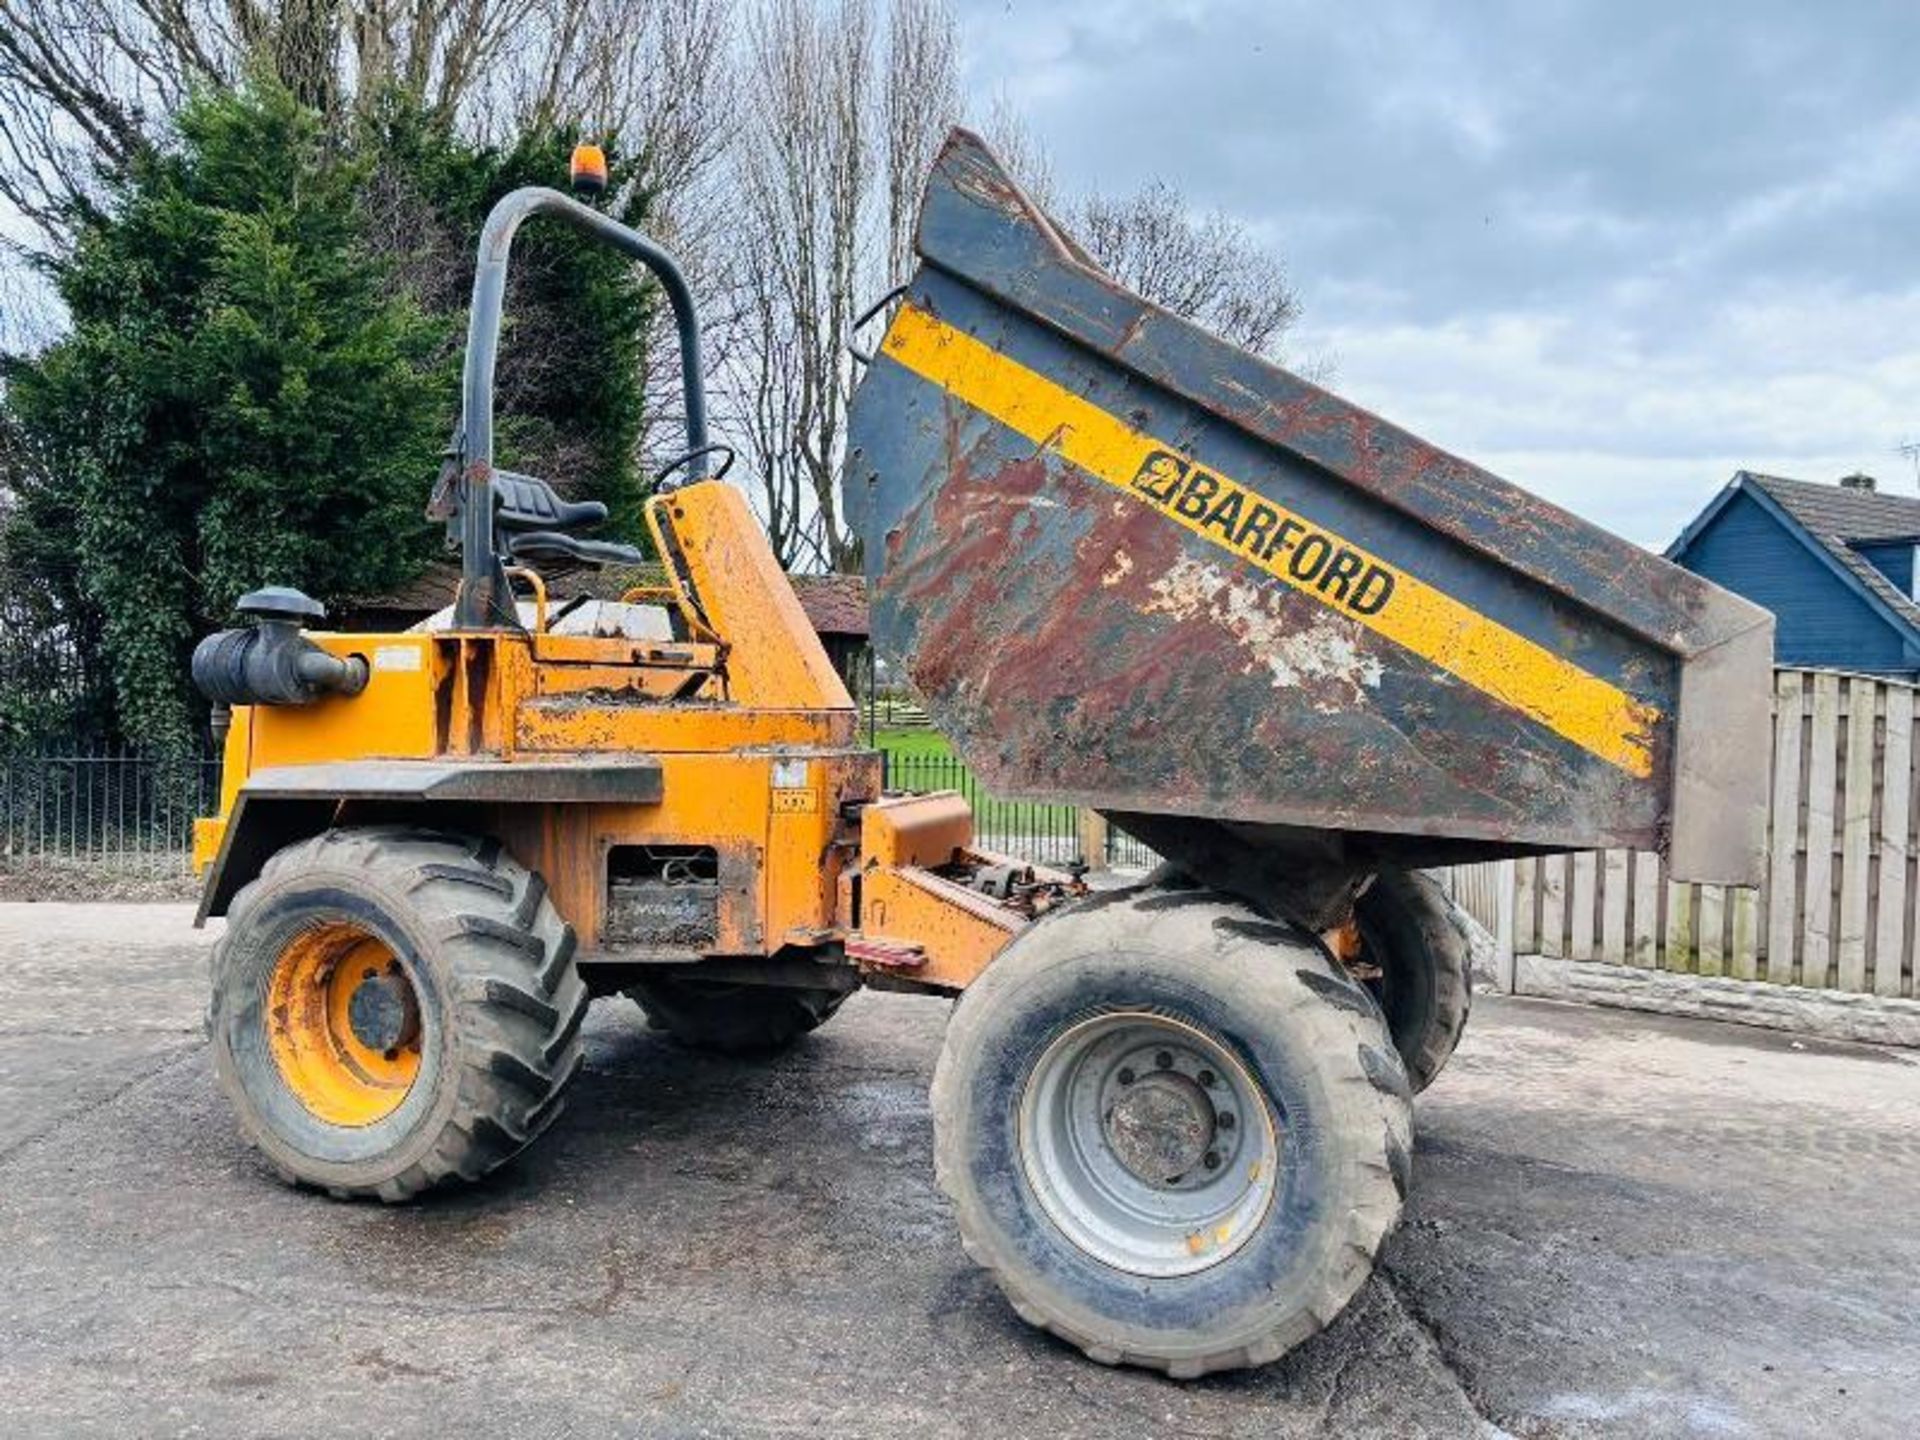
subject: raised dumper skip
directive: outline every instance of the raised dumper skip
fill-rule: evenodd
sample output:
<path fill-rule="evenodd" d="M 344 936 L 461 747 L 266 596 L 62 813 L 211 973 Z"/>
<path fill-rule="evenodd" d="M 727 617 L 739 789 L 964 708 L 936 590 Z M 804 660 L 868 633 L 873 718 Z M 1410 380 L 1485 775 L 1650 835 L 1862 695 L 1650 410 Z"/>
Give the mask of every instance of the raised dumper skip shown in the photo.
<path fill-rule="evenodd" d="M 431 504 L 463 551 L 452 627 L 432 633 L 330 634 L 298 591 L 259 590 L 193 665 L 226 733 L 222 810 L 196 828 L 206 916 L 225 915 L 210 1008 L 215 1067 L 244 1132 L 283 1179 L 338 1196 L 400 1201 L 489 1172 L 550 1127 L 581 1064 L 581 1020 L 592 997 L 625 992 L 679 1042 L 767 1053 L 825 1022 L 861 984 L 960 996 L 933 1082 L 937 1168 L 968 1247 L 1020 1313 L 1101 1359 L 1189 1375 L 1272 1360 L 1331 1320 L 1366 1276 L 1411 1178 L 1410 1097 L 1444 1065 L 1468 1016 L 1465 933 L 1421 866 L 1564 847 L 1666 848 L 1676 873 L 1729 883 L 1751 878 L 1762 840 L 1770 621 L 1764 613 L 1138 300 L 1091 267 L 969 134 L 955 131 L 933 169 L 920 219 L 920 261 L 853 400 L 844 487 L 866 542 L 876 637 L 989 788 L 1098 808 L 1167 860 L 1145 884 L 1091 894 L 1080 877 L 982 851 L 961 796 L 884 793 L 881 756 L 858 746 L 855 710 L 708 435 L 695 305 L 670 255 L 582 202 L 539 188 L 500 201 L 481 235 L 460 425 Z M 513 234 L 537 215 L 628 253 L 660 279 L 679 326 L 689 445 L 645 509 L 667 585 L 625 596 L 627 623 L 585 635 L 548 622 L 544 572 L 641 558 L 629 543 L 586 536 L 606 513 L 493 463 L 492 377 Z"/>

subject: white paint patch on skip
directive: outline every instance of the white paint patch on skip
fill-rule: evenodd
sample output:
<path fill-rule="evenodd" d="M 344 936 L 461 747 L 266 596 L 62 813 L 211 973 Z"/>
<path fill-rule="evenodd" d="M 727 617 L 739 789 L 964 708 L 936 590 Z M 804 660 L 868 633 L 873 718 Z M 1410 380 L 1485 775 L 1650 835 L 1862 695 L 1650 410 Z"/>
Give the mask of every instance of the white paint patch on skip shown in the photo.
<path fill-rule="evenodd" d="M 1035 508 L 1048 509 L 1061 508 L 1062 502 L 1047 496 L 1040 495 L 1026 496 L 1009 496 L 993 495 L 987 503 L 998 505 L 1031 509 Z"/>
<path fill-rule="evenodd" d="M 1236 583 L 1216 566 L 1184 556 L 1149 587 L 1155 597 L 1144 609 L 1144 613 L 1165 613 L 1184 620 L 1203 614 L 1226 630 L 1250 654 L 1246 672 L 1263 663 L 1272 673 L 1274 688 L 1294 688 L 1311 681 L 1330 680 L 1353 687 L 1378 689 L 1384 669 L 1377 658 L 1360 653 L 1351 635 L 1333 614 L 1318 617 L 1304 629 L 1292 627 L 1284 613 L 1284 595 L 1261 585 Z M 1332 704 L 1315 707 L 1331 711 Z"/>
<path fill-rule="evenodd" d="M 1122 549 L 1116 549 L 1113 553 L 1111 567 L 1101 575 L 1101 582 L 1104 587 L 1110 588 L 1120 583 L 1135 567 L 1130 555 Z"/>

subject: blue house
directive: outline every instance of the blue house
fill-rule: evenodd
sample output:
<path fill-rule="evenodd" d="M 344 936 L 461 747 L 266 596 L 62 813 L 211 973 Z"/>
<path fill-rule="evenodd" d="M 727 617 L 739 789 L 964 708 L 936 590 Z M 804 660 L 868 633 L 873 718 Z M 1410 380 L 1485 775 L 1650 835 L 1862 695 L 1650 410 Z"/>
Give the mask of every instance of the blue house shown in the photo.
<path fill-rule="evenodd" d="M 1776 662 L 1782 665 L 1843 669 L 1911 679 L 1920 678 L 1920 604 L 1916 604 L 1916 547 L 1920 547 L 1920 498 L 1879 493 L 1871 476 L 1849 475 L 1833 485 L 1739 471 L 1667 550 L 1667 558 L 1771 610 L 1776 616 Z"/>

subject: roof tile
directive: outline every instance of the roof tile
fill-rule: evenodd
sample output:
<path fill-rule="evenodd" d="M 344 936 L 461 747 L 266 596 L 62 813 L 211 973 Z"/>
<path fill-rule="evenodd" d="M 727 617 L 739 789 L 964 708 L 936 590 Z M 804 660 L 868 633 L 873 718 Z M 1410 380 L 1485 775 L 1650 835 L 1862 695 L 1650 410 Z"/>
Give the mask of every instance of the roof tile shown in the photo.
<path fill-rule="evenodd" d="M 1904 540 L 1920 541 L 1920 497 L 1896 495 L 1742 471 L 1742 478 L 1765 492 L 1817 540 L 1828 553 L 1908 623 L 1920 629 L 1920 607 L 1853 547 L 1858 543 Z"/>

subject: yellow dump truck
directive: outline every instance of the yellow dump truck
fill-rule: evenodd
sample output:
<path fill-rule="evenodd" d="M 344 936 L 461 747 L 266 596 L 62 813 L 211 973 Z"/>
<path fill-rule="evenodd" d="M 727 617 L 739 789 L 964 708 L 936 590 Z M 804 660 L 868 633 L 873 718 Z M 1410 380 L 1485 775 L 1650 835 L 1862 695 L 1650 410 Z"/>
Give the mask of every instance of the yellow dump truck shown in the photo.
<path fill-rule="evenodd" d="M 333 634 L 298 590 L 258 590 L 194 658 L 225 740 L 222 809 L 196 829 L 206 917 L 223 915 L 209 1019 L 216 1070 L 246 1136 L 284 1180 L 336 1196 L 400 1201 L 492 1171 L 551 1126 L 582 1063 L 581 1021 L 593 996 L 627 994 L 679 1041 L 746 1054 L 776 1049 L 826 1021 L 860 985 L 959 997 L 933 1083 L 937 1169 L 967 1246 L 1022 1314 L 1101 1359 L 1189 1375 L 1272 1360 L 1334 1318 L 1365 1277 L 1410 1182 L 1412 1094 L 1444 1065 L 1468 1013 L 1466 934 L 1424 866 L 1605 844 L 1664 849 L 1678 874 L 1730 883 L 1753 877 L 1764 823 L 1769 616 L 1151 305 L 1105 278 L 963 131 L 935 163 L 919 223 L 920 269 L 890 306 L 853 403 L 844 487 L 866 546 L 876 639 L 983 782 L 1002 794 L 1091 806 L 1165 858 L 1145 883 L 1092 893 L 1082 877 L 983 849 L 961 796 L 888 792 L 882 756 L 859 745 L 856 712 L 708 434 L 695 304 L 670 255 L 583 202 L 538 188 L 502 200 L 481 235 L 460 425 L 432 505 L 461 547 L 451 626 L 421 633 Z M 637 560 L 633 539 L 589 537 L 606 512 L 494 465 L 492 377 L 512 238 L 536 215 L 620 249 L 657 275 L 678 320 L 689 442 L 645 509 L 666 586 L 632 593 L 588 634 L 548 622 L 545 577 L 557 568 Z"/>

